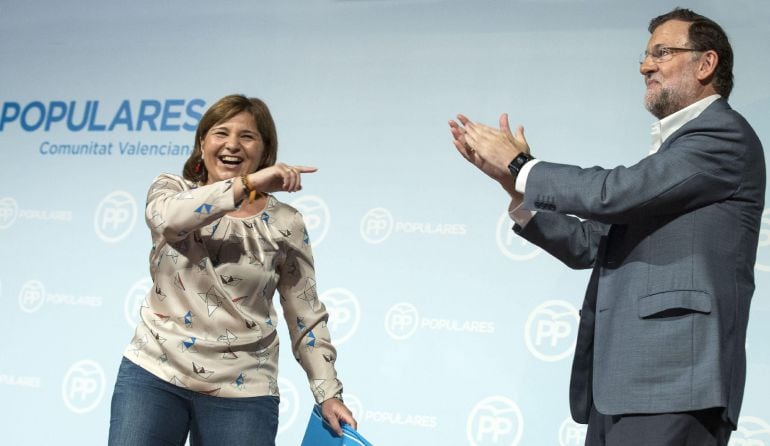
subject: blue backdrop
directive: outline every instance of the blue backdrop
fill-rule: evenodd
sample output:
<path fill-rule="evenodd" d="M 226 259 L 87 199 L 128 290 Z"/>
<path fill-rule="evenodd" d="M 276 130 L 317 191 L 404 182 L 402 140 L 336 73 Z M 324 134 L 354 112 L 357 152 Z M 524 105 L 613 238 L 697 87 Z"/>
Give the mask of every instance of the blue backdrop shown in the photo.
<path fill-rule="evenodd" d="M 270 105 L 278 125 L 281 161 L 319 166 L 319 171 L 303 178 L 304 191 L 278 197 L 303 211 L 315 249 L 318 289 L 331 314 L 330 328 L 339 352 L 338 369 L 361 430 L 375 445 L 582 445 L 584 429 L 568 420 L 567 389 L 579 307 L 589 275 L 571 270 L 511 234 L 505 193 L 469 166 L 453 149 L 446 121 L 460 112 L 493 125 L 502 111 L 526 127 L 531 147 L 538 158 L 587 166 L 631 164 L 647 154 L 652 117 L 642 107 L 643 84 L 636 60 L 646 44 L 648 19 L 677 6 L 670 1 L 552 0 L 348 0 L 264 1 L 138 0 L 124 4 L 99 0 L 0 2 L 0 250 L 0 327 L 6 336 L 0 347 L 0 445 L 105 445 L 109 418 L 109 401 L 119 360 L 136 324 L 139 304 L 150 287 L 147 259 L 151 243 L 142 214 L 148 184 L 160 172 L 179 173 L 193 142 L 193 128 L 206 107 L 225 94 L 240 93 L 261 97 Z M 764 0 L 704 0 L 683 4 L 720 22 L 730 34 L 736 55 L 736 86 L 730 103 L 750 121 L 766 144 L 770 135 L 769 30 L 770 8 Z M 740 426 L 731 445 L 770 445 L 770 348 L 770 208 L 763 219 L 747 345 L 749 361 L 746 396 Z M 279 381 L 282 398 L 278 445 L 298 445 L 313 399 L 300 369 L 285 348 Z"/>

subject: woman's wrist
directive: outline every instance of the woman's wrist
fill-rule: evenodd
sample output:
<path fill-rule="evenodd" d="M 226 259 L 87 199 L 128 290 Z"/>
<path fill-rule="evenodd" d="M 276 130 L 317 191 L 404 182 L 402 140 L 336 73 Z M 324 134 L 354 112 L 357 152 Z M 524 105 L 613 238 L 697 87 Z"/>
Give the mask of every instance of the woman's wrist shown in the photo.
<path fill-rule="evenodd" d="M 248 203 L 254 202 L 257 197 L 262 195 L 252 184 L 249 179 L 248 175 L 242 175 L 240 178 L 241 185 L 243 189 L 244 197 L 248 197 Z"/>

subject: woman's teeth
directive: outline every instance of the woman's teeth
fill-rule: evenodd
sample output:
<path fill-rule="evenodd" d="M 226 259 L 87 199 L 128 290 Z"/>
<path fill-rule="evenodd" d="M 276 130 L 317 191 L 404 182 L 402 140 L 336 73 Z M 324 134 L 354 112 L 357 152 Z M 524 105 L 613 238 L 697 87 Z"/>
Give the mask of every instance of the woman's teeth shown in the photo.
<path fill-rule="evenodd" d="M 220 159 L 220 161 L 225 164 L 240 164 L 242 161 L 242 159 L 238 157 L 228 156 L 222 156 L 218 158 Z"/>

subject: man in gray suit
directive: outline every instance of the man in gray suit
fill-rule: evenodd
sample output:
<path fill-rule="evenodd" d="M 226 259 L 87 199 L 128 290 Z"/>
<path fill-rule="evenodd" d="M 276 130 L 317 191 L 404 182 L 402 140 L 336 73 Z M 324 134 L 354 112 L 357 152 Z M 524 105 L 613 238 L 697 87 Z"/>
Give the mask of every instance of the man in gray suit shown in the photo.
<path fill-rule="evenodd" d="M 461 115 L 450 124 L 455 146 L 466 159 L 502 185 L 512 196 L 511 212 L 515 231 L 573 268 L 593 268 L 582 309 L 570 387 L 570 403 L 573 419 L 588 426 L 586 445 L 725 445 L 737 424 L 745 382 L 745 338 L 754 283 L 753 273 L 765 190 L 765 163 L 761 143 L 749 124 L 726 103 L 732 88 L 732 50 L 724 31 L 715 22 L 685 9 L 677 9 L 650 21 L 650 38 L 639 66 L 646 85 L 645 106 L 659 121 L 652 130 L 656 142 L 650 155 L 631 167 L 583 168 L 533 159 L 521 127 L 512 134 L 505 114 L 501 116 L 499 130 L 476 123 Z"/>

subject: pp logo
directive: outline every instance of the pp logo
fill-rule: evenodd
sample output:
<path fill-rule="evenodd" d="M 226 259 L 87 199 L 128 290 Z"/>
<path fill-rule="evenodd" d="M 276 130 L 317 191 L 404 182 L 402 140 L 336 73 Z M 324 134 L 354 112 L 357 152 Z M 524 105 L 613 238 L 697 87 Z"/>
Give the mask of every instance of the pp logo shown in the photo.
<path fill-rule="evenodd" d="M 417 329 L 419 324 L 419 315 L 417 309 L 411 304 L 402 302 L 391 307 L 386 314 L 385 319 L 385 330 L 390 337 L 395 340 L 405 340 L 412 336 Z"/>
<path fill-rule="evenodd" d="M 559 430 L 559 446 L 583 446 L 585 443 L 585 439 L 587 431 L 587 426 L 575 423 L 569 416 L 562 423 Z"/>
<path fill-rule="evenodd" d="M 125 191 L 114 191 L 103 199 L 99 204 L 95 213 L 94 222 L 95 230 L 98 237 L 105 242 L 110 243 L 114 243 L 119 241 L 126 237 L 132 230 L 135 224 L 137 215 L 137 206 L 134 197 Z"/>
<path fill-rule="evenodd" d="M 299 407 L 299 396 L 296 387 L 287 379 L 279 376 L 278 381 L 278 385 L 280 397 L 279 410 L 279 420 L 280 420 L 277 432 L 280 433 L 289 428 L 293 423 L 298 415 Z"/>
<path fill-rule="evenodd" d="M 82 360 L 71 366 L 65 375 L 62 385 L 62 396 L 65 404 L 69 410 L 75 413 L 80 414 L 86 413 L 92 411 L 101 401 L 105 392 L 105 378 L 104 373 L 101 367 L 97 362 L 90 360 Z"/>
<path fill-rule="evenodd" d="M 34 280 L 25 282 L 21 289 L 18 298 L 20 307 L 24 312 L 33 313 L 41 308 L 45 300 L 45 290 L 43 285 L 40 281 Z"/>
<path fill-rule="evenodd" d="M 496 239 L 498 247 L 503 255 L 515 261 L 524 261 L 532 259 L 541 253 L 542 249 L 530 243 L 526 240 L 516 235 L 511 228 L 512 224 L 508 213 L 505 211 L 498 221 L 496 235 Z"/>
<path fill-rule="evenodd" d="M 290 205 L 297 209 L 303 216 L 308 233 L 311 235 L 311 240 L 314 246 L 318 246 L 326 236 L 330 226 L 330 212 L 324 200 L 317 196 L 305 196 L 293 201 Z"/>
<path fill-rule="evenodd" d="M 390 212 L 384 208 L 375 208 L 368 211 L 361 220 L 360 229 L 362 237 L 367 243 L 374 244 L 378 244 L 384 242 L 392 233 L 394 226 L 394 221 Z"/>
<path fill-rule="evenodd" d="M 11 226 L 15 221 L 17 217 L 18 213 L 18 207 L 16 201 L 12 198 L 6 197 L 1 199 L 0 200 L 0 229 L 5 229 Z"/>
<path fill-rule="evenodd" d="M 360 319 L 360 309 L 358 301 L 351 291 L 341 288 L 336 288 L 325 291 L 320 297 L 320 300 L 326 305 L 329 316 L 329 320 L 327 325 L 331 333 L 333 342 L 336 344 L 342 344 L 347 340 L 356 332 Z"/>
<path fill-rule="evenodd" d="M 755 264 L 755 268 L 760 271 L 766 272 L 770 272 L 770 209 L 766 209 L 762 215 L 758 244 L 757 255 L 757 259 Z"/>
<path fill-rule="evenodd" d="M 577 332 L 579 321 L 579 312 L 567 301 L 553 300 L 545 302 L 534 309 L 528 318 L 525 327 L 525 338 L 527 347 L 534 356 L 541 360 L 550 362 L 560 360 L 570 355 L 573 351 L 576 343 L 575 339 L 570 343 L 570 339 L 573 332 Z"/>
<path fill-rule="evenodd" d="M 516 403 L 503 396 L 492 396 L 486 398 L 475 405 L 468 418 L 467 425 L 467 438 L 472 446 L 492 445 L 501 446 L 517 446 L 523 434 L 523 421 L 521 412 Z"/>
<path fill-rule="evenodd" d="M 729 442 L 729 446 L 770 446 L 770 424 L 762 419 L 756 417 L 746 416 L 742 416 L 739 421 L 737 430 L 733 433 Z"/>
<path fill-rule="evenodd" d="M 144 307 L 145 300 L 153 286 L 153 281 L 149 278 L 145 278 L 136 282 L 127 293 L 124 300 L 124 315 L 126 320 L 130 327 L 134 328 L 138 325 L 140 318 L 140 310 L 143 305 Z"/>
<path fill-rule="evenodd" d="M 351 394 L 344 394 L 344 403 L 352 413 L 353 417 L 357 420 L 362 420 L 364 416 L 364 409 L 362 404 L 359 398 Z"/>

